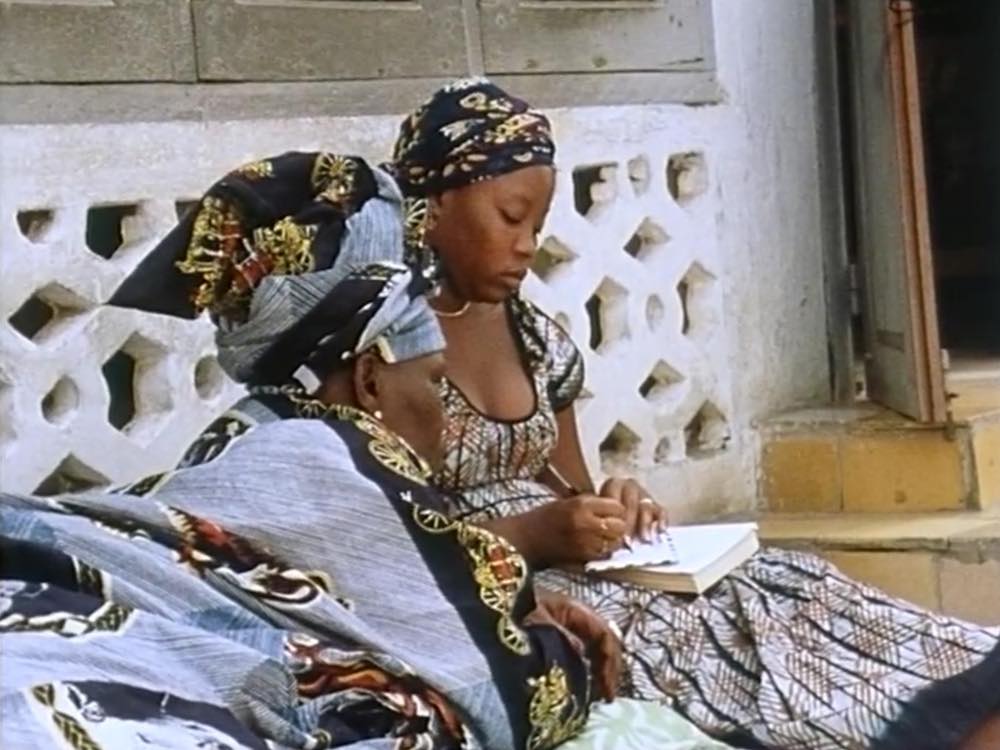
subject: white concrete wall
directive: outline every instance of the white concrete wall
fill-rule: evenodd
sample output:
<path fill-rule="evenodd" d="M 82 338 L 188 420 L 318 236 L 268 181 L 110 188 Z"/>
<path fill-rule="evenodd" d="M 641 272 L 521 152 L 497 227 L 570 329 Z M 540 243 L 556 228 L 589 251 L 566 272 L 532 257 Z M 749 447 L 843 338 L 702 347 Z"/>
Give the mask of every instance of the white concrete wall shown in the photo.
<path fill-rule="evenodd" d="M 826 399 L 827 375 L 817 182 L 811 3 L 801 0 L 716 0 L 716 52 L 726 100 L 720 105 L 581 108 L 552 112 L 560 148 L 560 185 L 546 234 L 549 248 L 575 257 L 543 280 L 531 279 L 526 291 L 567 323 L 587 355 L 592 396 L 582 403 L 581 418 L 588 457 L 594 469 L 634 470 L 679 518 L 747 508 L 754 500 L 756 454 L 754 420 L 781 407 Z M 172 221 L 174 200 L 194 198 L 218 176 L 243 161 L 292 149 L 327 149 L 384 158 L 397 128 L 394 116 L 221 122 L 0 127 L 0 318 L 6 320 L 39 290 L 62 316 L 32 342 L 0 323 L 0 487 L 31 491 L 60 464 L 71 477 L 125 481 L 171 464 L 188 438 L 235 394 L 213 374 L 207 328 L 105 308 L 100 305 Z M 99 367 L 120 347 L 136 360 L 136 420 L 122 432 L 106 423 L 108 398 Z M 87 207 L 109 203 L 139 206 L 124 226 L 125 244 L 110 261 L 84 248 Z M 585 218 L 575 210 L 572 191 L 574 168 L 615 163 L 594 188 L 595 207 Z M 605 344 L 592 352 L 585 303 L 596 289 L 603 297 Z M 16 220 L 19 210 L 52 209 L 52 223 L 23 234 Z M 597 446 L 620 421 L 618 453 L 601 460 Z M 646 244 L 637 260 L 621 250 L 641 225 Z M 674 196 L 667 187 L 666 167 L 671 158 L 684 164 Z M 685 313 L 676 287 L 688 280 L 688 333 L 681 332 Z M 651 373 L 659 379 L 648 400 L 637 390 Z M 699 435 L 691 421 L 699 411 L 706 416 Z"/>
<path fill-rule="evenodd" d="M 755 422 L 767 415 L 795 404 L 827 402 L 829 394 L 817 151 L 816 93 L 814 89 L 814 35 L 812 3 L 805 0 L 716 0 L 714 5 L 717 56 L 721 80 L 728 96 L 726 106 L 711 108 L 718 118 L 712 136 L 720 212 L 715 223 L 724 283 L 725 362 L 729 380 L 736 449 L 724 459 L 652 469 L 648 484 L 680 509 L 680 515 L 704 515 L 747 508 L 754 504 L 758 457 Z"/>

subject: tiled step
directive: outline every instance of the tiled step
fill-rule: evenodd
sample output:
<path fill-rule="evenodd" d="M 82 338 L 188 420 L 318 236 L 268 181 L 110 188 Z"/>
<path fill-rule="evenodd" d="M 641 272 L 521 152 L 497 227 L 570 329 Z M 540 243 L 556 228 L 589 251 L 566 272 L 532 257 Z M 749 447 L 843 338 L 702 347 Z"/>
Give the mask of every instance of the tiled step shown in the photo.
<path fill-rule="evenodd" d="M 758 487 L 766 509 L 777 512 L 907 512 L 952 511 L 1000 507 L 1000 412 L 973 413 L 948 426 L 921 426 L 880 407 L 868 406 L 798 410 L 769 420 L 761 426 L 762 451 Z"/>
<path fill-rule="evenodd" d="M 947 513 L 766 514 L 759 519 L 761 544 L 815 552 L 828 559 L 850 576 L 876 586 L 888 593 L 937 611 L 986 625 L 1000 625 L 1000 510 Z"/>

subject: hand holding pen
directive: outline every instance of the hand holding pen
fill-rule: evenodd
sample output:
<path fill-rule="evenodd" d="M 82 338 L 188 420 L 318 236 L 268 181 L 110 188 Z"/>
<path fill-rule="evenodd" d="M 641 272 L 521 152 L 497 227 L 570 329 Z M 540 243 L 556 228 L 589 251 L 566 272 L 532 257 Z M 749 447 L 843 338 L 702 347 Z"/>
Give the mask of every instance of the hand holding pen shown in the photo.
<path fill-rule="evenodd" d="M 599 492 L 600 496 L 618 500 L 625 509 L 625 520 L 628 536 L 637 541 L 650 542 L 668 525 L 665 510 L 651 498 L 646 490 L 633 479 L 610 478 L 604 483 Z"/>
<path fill-rule="evenodd" d="M 624 518 L 626 533 L 622 545 L 627 549 L 631 549 L 634 541 L 651 542 L 667 528 L 667 517 L 664 509 L 650 497 L 648 492 L 633 479 L 612 478 L 605 481 L 598 493 L 600 497 L 617 500 L 625 510 Z M 549 464 L 544 473 L 546 482 L 555 488 L 566 498 L 583 494 L 571 485 L 553 464 Z"/>

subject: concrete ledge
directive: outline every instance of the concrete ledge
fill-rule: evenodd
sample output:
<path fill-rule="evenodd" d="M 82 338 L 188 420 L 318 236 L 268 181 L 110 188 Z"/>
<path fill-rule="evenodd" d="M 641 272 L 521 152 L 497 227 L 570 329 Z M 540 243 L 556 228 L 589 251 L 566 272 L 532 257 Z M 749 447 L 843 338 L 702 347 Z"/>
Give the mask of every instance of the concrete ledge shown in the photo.
<path fill-rule="evenodd" d="M 762 542 L 788 548 L 866 551 L 922 551 L 940 553 L 965 560 L 1000 560 L 1000 513 L 971 511 L 962 513 L 888 514 L 871 513 L 837 514 L 764 514 L 758 521 Z"/>
<path fill-rule="evenodd" d="M 287 118 L 291 112 L 297 118 L 400 114 L 414 109 L 439 87 L 451 81 L 450 76 L 388 80 L 219 83 L 115 83 L 78 85 L 0 84 L 0 124 L 42 124 L 189 121 L 220 121 Z M 541 108 L 559 107 L 670 103 L 694 105 L 715 104 L 724 100 L 724 93 L 713 72 L 662 73 L 630 73 L 533 75 L 499 75 L 494 80 Z"/>

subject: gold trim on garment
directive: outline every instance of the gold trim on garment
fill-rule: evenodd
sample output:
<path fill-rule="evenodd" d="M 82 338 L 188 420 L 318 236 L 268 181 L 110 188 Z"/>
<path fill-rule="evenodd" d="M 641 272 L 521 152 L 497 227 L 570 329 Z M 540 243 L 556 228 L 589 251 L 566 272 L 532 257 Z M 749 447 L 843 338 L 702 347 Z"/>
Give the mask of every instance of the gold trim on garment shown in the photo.
<path fill-rule="evenodd" d="M 184 258 L 175 265 L 182 273 L 200 276 L 202 280 L 195 293 L 193 303 L 196 309 L 200 311 L 214 307 L 222 281 L 231 268 L 231 256 L 234 251 L 234 245 L 242 240 L 241 219 L 236 207 L 215 196 L 206 196 L 201 202 L 193 224 L 191 238 Z"/>
<path fill-rule="evenodd" d="M 487 530 L 464 522 L 452 520 L 437 511 L 414 505 L 414 521 L 425 531 L 436 534 L 455 532 L 457 540 L 464 550 L 469 561 L 482 603 L 499 615 L 497 626 L 498 637 L 505 647 L 521 656 L 531 652 L 526 632 L 513 619 L 514 604 L 519 593 L 527 582 L 528 568 L 523 558 L 509 542 Z"/>
<path fill-rule="evenodd" d="M 533 692 L 529 705 L 529 722 L 532 728 L 526 744 L 527 750 L 544 750 L 560 744 L 580 733 L 586 723 L 587 715 L 578 704 L 569 687 L 568 678 L 564 669 L 558 665 L 553 665 L 545 675 L 537 678 L 529 678 L 528 683 Z"/>
<path fill-rule="evenodd" d="M 273 265 L 270 275 L 298 275 L 314 271 L 315 259 L 312 253 L 312 244 L 318 230 L 318 225 L 300 225 L 291 217 L 284 217 L 272 226 L 257 228 L 252 235 L 252 247 L 257 255 L 267 257 Z"/>
<path fill-rule="evenodd" d="M 233 170 L 233 174 L 243 177 L 249 180 L 255 180 L 273 177 L 273 164 L 267 160 L 258 160 L 243 165 Z"/>
<path fill-rule="evenodd" d="M 379 420 L 364 410 L 340 404 L 327 404 L 317 398 L 305 395 L 296 387 L 284 387 L 277 389 L 285 395 L 294 406 L 298 415 L 303 418 L 321 418 L 331 417 L 350 422 L 372 439 L 368 445 L 369 452 L 381 465 L 394 473 L 422 486 L 426 486 L 432 473 L 430 466 L 404 439 L 391 431 Z"/>
<path fill-rule="evenodd" d="M 357 161 L 353 158 L 325 152 L 316 157 L 311 176 L 311 182 L 318 199 L 324 200 L 343 209 L 346 214 L 353 210 L 349 204 L 349 200 L 355 193 L 356 172 L 358 167 Z"/>
<path fill-rule="evenodd" d="M 40 704 L 52 711 L 51 720 L 66 742 L 75 750 L 101 750 L 101 746 L 94 741 L 81 723 L 74 717 L 57 709 L 55 705 L 55 689 L 51 683 L 31 687 L 31 694 Z"/>

